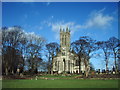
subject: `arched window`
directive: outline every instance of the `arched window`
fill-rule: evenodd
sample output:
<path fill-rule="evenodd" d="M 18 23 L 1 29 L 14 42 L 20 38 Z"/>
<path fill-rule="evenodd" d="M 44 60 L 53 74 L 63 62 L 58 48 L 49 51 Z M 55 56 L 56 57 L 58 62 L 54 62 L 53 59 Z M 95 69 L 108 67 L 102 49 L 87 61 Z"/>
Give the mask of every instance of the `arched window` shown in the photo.
<path fill-rule="evenodd" d="M 63 70 L 64 68 L 64 72 L 66 68 L 66 63 L 64 58 L 63 60 L 64 66 Z"/>
<path fill-rule="evenodd" d="M 66 44 L 66 34 L 65 36 L 65 46 Z"/>
<path fill-rule="evenodd" d="M 62 52 L 62 55 L 65 56 L 65 52 Z"/>
<path fill-rule="evenodd" d="M 55 66 L 57 66 L 57 60 L 55 63 Z"/>
<path fill-rule="evenodd" d="M 79 60 L 76 60 L 76 64 L 74 65 L 79 66 Z"/>

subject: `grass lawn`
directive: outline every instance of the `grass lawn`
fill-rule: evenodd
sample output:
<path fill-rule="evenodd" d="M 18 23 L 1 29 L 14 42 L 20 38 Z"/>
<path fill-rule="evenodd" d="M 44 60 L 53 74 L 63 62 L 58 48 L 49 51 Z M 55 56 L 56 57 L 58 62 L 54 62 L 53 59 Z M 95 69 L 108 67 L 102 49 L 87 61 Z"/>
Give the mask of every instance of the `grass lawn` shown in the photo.
<path fill-rule="evenodd" d="M 3 80 L 2 84 L 3 86 L 3 88 L 118 88 L 118 80 L 91 80 L 87 79 L 85 80 L 75 79 L 71 79 L 65 80 L 67 79 L 63 79 L 47 80 L 40 79 L 36 80 Z"/>

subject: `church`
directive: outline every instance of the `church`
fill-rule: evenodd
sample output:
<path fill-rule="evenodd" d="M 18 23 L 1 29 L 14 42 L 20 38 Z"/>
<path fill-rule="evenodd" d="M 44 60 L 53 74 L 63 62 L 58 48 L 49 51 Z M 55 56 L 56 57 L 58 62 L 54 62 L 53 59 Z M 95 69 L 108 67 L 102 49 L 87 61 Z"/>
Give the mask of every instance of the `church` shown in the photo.
<path fill-rule="evenodd" d="M 78 57 L 74 52 L 73 54 L 70 50 L 70 29 L 69 31 L 68 26 L 65 31 L 63 28 L 63 31 L 60 27 L 60 52 L 58 52 L 58 53 L 53 59 L 53 72 L 57 72 L 58 74 L 63 73 L 79 73 L 79 66 L 80 68 L 81 66 L 81 70 L 80 71 L 85 72 L 85 66 L 83 62 L 81 61 L 80 65 L 79 63 L 78 65 Z"/>

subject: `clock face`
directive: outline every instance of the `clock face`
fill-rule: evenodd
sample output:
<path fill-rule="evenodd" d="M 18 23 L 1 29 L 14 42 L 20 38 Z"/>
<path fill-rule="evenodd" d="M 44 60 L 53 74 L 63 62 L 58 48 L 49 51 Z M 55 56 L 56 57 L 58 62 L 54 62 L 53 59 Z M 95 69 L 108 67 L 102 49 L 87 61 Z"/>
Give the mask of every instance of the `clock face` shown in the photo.
<path fill-rule="evenodd" d="M 61 48 L 64 50 L 65 50 L 65 47 Z"/>

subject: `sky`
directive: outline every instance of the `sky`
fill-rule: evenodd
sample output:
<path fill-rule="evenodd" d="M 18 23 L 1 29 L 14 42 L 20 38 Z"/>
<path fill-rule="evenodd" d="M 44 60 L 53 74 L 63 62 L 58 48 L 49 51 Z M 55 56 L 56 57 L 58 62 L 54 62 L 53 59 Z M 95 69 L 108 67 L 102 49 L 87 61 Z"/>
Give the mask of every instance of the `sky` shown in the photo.
<path fill-rule="evenodd" d="M 116 2 L 3 2 L 2 5 L 2 26 L 4 26 L 11 27 L 16 25 L 20 26 L 25 30 L 23 31 L 34 33 L 43 37 L 47 40 L 48 44 L 50 42 L 58 42 L 59 44 L 59 33 L 60 27 L 66 29 L 68 26 L 71 31 L 71 42 L 72 42 L 78 39 L 82 36 L 88 36 L 98 41 L 107 40 L 111 37 L 113 36 L 118 37 L 118 3 Z M 104 58 L 92 58 L 91 61 L 96 69 L 100 68 L 104 68 L 103 64 L 100 60 Z"/>

